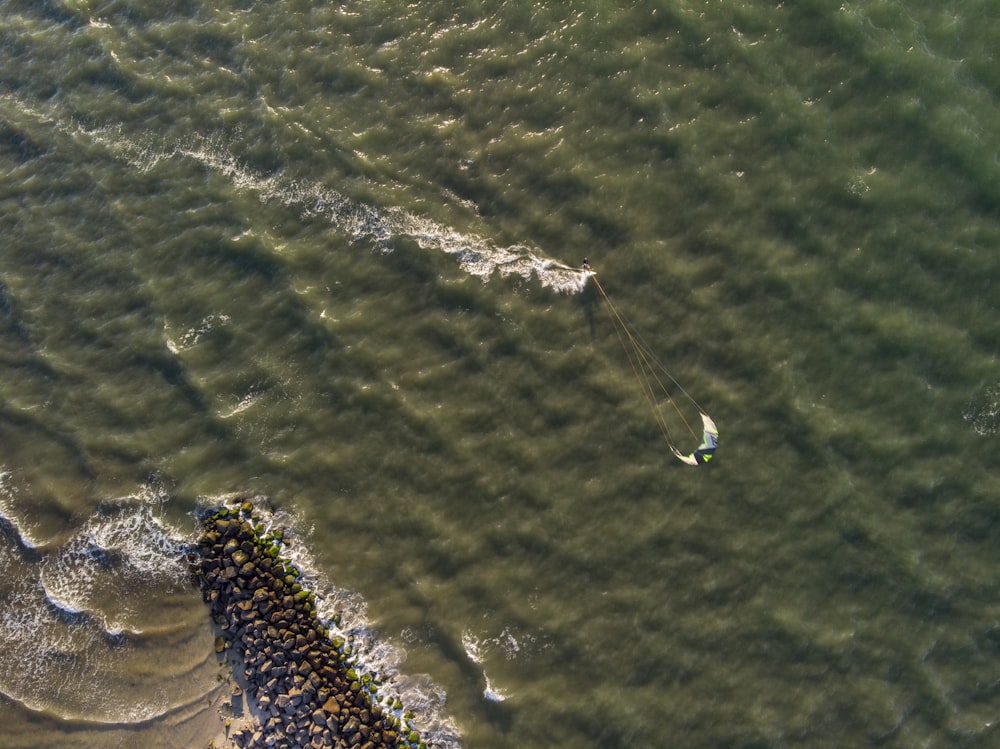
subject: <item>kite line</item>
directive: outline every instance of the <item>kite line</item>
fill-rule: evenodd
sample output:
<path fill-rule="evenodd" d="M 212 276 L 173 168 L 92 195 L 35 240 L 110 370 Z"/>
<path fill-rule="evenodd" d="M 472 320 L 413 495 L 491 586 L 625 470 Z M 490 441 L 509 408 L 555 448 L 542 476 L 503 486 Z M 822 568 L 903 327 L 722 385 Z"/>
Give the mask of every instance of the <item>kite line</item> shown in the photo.
<path fill-rule="evenodd" d="M 602 300 L 618 339 L 666 444 L 681 461 L 691 465 L 704 465 L 713 458 L 719 439 L 717 426 L 705 410 L 666 369 L 634 327 L 614 304 L 584 258 L 583 270 L 588 272 Z M 702 442 L 693 452 L 686 454 L 678 448 L 659 403 L 663 399 L 675 411 L 681 422 L 693 438 L 697 439 L 699 435 L 686 417 L 670 389 L 669 385 L 686 398 L 698 411 L 702 421 Z"/>

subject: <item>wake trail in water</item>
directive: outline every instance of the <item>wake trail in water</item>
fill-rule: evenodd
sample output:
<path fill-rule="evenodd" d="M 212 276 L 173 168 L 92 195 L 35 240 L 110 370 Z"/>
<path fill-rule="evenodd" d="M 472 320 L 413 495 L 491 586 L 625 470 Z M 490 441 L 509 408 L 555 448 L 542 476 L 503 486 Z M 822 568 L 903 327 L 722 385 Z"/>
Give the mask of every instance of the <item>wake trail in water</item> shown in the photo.
<path fill-rule="evenodd" d="M 964 408 L 962 416 L 973 432 L 980 436 L 990 436 L 1000 432 L 1000 382 L 987 387 L 973 397 Z"/>
<path fill-rule="evenodd" d="M 499 246 L 482 237 L 466 234 L 396 207 L 380 208 L 355 200 L 332 188 L 313 182 L 298 180 L 284 172 L 266 175 L 253 171 L 231 152 L 221 138 L 196 137 L 191 144 L 159 146 L 130 139 L 118 127 L 86 128 L 76 124 L 72 131 L 103 146 L 139 171 L 149 171 L 163 161 L 178 158 L 190 159 L 227 178 L 236 188 L 255 192 L 263 202 L 274 201 L 297 210 L 303 217 L 323 219 L 353 242 L 367 241 L 384 253 L 392 252 L 394 240 L 402 237 L 411 239 L 422 249 L 454 256 L 463 271 L 486 282 L 495 275 L 538 279 L 542 286 L 567 295 L 581 293 L 590 274 L 546 257 L 540 251 L 521 244 Z"/>

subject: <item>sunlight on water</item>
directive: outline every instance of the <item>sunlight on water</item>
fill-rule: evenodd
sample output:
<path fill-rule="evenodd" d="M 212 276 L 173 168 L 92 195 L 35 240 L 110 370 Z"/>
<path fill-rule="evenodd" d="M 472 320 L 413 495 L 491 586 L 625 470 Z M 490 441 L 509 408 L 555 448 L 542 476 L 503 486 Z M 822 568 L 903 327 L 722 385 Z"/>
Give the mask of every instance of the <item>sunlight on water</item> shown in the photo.
<path fill-rule="evenodd" d="M 361 668 L 382 673 L 417 726 L 441 747 L 987 746 L 996 737 L 1000 550 L 995 451 L 1000 403 L 995 292 L 998 260 L 998 20 L 985 10 L 929 3 L 456 3 L 32 2 L 0 0 L 0 222 L 0 642 L 4 725 L 16 747 L 221 746 L 233 700 L 205 606 L 188 582 L 184 556 L 197 512 L 236 494 L 268 496 L 328 624 L 356 643 Z M 573 265 L 585 257 L 649 349 L 719 423 L 725 436 L 709 467 L 684 467 L 668 453 L 647 404 L 590 273 Z"/>

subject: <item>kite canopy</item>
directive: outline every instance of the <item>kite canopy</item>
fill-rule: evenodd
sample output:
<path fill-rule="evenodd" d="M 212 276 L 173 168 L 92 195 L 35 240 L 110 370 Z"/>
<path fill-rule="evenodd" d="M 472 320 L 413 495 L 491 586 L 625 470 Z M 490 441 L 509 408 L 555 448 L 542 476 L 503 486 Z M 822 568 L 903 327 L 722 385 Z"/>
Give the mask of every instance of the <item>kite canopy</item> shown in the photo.
<path fill-rule="evenodd" d="M 719 437 L 717 428 L 713 420 L 706 414 L 702 412 L 701 416 L 704 429 L 702 442 L 694 452 L 688 455 L 684 455 L 672 446 L 673 453 L 681 460 L 690 465 L 704 465 L 711 460 L 718 445 Z"/>

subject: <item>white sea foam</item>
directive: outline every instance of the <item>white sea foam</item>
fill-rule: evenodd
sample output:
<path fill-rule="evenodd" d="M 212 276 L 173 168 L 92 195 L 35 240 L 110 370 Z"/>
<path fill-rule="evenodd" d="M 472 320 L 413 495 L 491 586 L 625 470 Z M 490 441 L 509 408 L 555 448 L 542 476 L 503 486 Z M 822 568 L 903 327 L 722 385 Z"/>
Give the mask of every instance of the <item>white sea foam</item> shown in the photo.
<path fill-rule="evenodd" d="M 249 409 L 259 401 L 261 396 L 259 389 L 255 386 L 245 393 L 241 399 L 228 411 L 224 413 L 220 413 L 220 418 L 227 419 L 237 415 Z"/>
<path fill-rule="evenodd" d="M 18 543 L 27 549 L 36 549 L 44 543 L 42 539 L 38 539 L 32 534 L 31 530 L 19 515 L 17 508 L 17 503 L 20 490 L 11 473 L 0 468 L 0 521 L 6 522 L 17 536 Z"/>
<path fill-rule="evenodd" d="M 484 670 L 483 674 L 486 686 L 485 687 L 483 693 L 484 698 L 493 702 L 502 702 L 506 700 L 508 695 L 494 687 L 490 679 Z"/>
<path fill-rule="evenodd" d="M 180 534 L 166 526 L 154 513 L 153 506 L 137 496 L 125 500 L 118 500 L 93 517 L 56 553 L 45 555 L 39 567 L 39 584 L 50 603 L 67 612 L 86 612 L 99 621 L 107 632 L 114 634 L 135 629 L 129 621 L 137 610 L 142 610 L 146 591 L 175 589 L 183 584 L 186 567 L 183 559 L 188 545 Z M 112 595 L 117 605 L 110 611 L 104 602 Z"/>
<path fill-rule="evenodd" d="M 524 643 L 534 642 L 535 638 L 530 634 L 515 635 L 510 626 L 506 626 L 499 634 L 493 637 L 477 636 L 469 629 L 464 630 L 462 634 L 462 641 L 467 655 L 474 663 L 482 664 L 490 651 L 497 650 L 501 651 L 507 660 L 513 660 L 520 652 Z"/>
<path fill-rule="evenodd" d="M 172 336 L 169 330 L 166 331 L 167 347 L 172 353 L 176 354 L 196 346 L 205 335 L 218 328 L 229 324 L 231 320 L 229 316 L 222 314 L 211 314 L 202 319 L 199 324 L 186 330 L 176 339 Z"/>
<path fill-rule="evenodd" d="M 464 271 L 486 282 L 495 275 L 537 279 L 543 286 L 562 293 L 574 294 L 583 291 L 589 275 L 587 271 L 562 264 L 525 245 L 499 246 L 482 237 L 462 233 L 424 217 L 418 216 L 397 207 L 379 208 L 352 199 L 334 189 L 317 183 L 295 179 L 284 172 L 268 175 L 259 174 L 242 163 L 220 138 L 197 138 L 184 146 L 138 142 L 125 136 L 118 127 L 92 129 L 76 126 L 76 132 L 104 146 L 139 171 L 150 171 L 163 161 L 176 158 L 191 159 L 230 180 L 235 187 L 253 192 L 263 201 L 275 201 L 298 210 L 304 217 L 321 218 L 352 241 L 367 241 L 383 252 L 391 252 L 395 238 L 407 237 L 423 249 L 455 256 Z M 185 341 L 174 344 L 183 348 Z"/>
<path fill-rule="evenodd" d="M 474 636 L 470 630 L 466 629 L 462 633 L 461 637 L 464 649 L 467 656 L 472 662 L 478 665 L 482 664 L 484 656 L 482 649 L 482 643 L 480 639 Z"/>
<path fill-rule="evenodd" d="M 143 721 L 163 714 L 191 696 L 190 675 L 118 691 L 108 686 L 116 684 L 123 663 L 148 657 L 131 639 L 141 633 L 129 624 L 132 610 L 147 612 L 150 591 L 177 590 L 186 583 L 185 539 L 155 514 L 163 493 L 157 487 L 145 487 L 133 496 L 108 501 L 64 545 L 38 552 L 38 558 L 24 558 L 10 545 L 0 545 L 0 567 L 5 573 L 4 599 L 0 608 L 0 670 L 0 692 L 34 710 L 50 712 L 61 717 L 116 724 Z"/>
<path fill-rule="evenodd" d="M 226 178 L 238 189 L 254 193 L 264 202 L 274 201 L 300 212 L 303 217 L 320 219 L 353 242 L 367 242 L 383 253 L 392 252 L 396 239 L 408 238 L 427 251 L 443 253 L 454 257 L 463 271 L 486 282 L 493 278 L 514 276 L 527 280 L 534 278 L 543 286 L 560 293 L 577 294 L 586 288 L 591 271 L 569 266 L 547 257 L 541 251 L 522 244 L 503 246 L 477 235 L 462 233 L 432 220 L 395 207 L 380 208 L 351 198 L 333 188 L 311 181 L 298 179 L 284 170 L 271 174 L 261 174 L 248 167 L 232 150 L 232 144 L 220 136 L 195 136 L 183 143 L 170 143 L 151 137 L 144 139 L 126 134 L 121 126 L 88 127 L 72 121 L 67 122 L 58 115 L 8 96 L 2 98 L 33 119 L 49 123 L 63 132 L 101 146 L 139 172 L 149 171 L 170 160 L 189 159 Z M 198 344 L 202 337 L 213 329 L 230 321 L 223 315 L 213 315 L 176 337 L 167 330 L 167 347 L 175 354 Z"/>
<path fill-rule="evenodd" d="M 116 724 L 141 722 L 164 714 L 174 707 L 166 696 L 161 700 L 147 694 L 140 701 L 133 695 L 112 695 L 106 687 L 115 681 L 122 661 L 130 657 L 132 648 L 127 642 L 104 630 L 90 617 L 70 614 L 68 620 L 44 605 L 43 592 L 26 584 L 14 593 L 15 604 L 6 606 L 0 615 L 0 649 L 6 654 L 0 665 L 0 693 L 36 711 L 45 711 L 66 718 Z"/>
<path fill-rule="evenodd" d="M 963 412 L 963 417 L 973 431 L 980 436 L 989 436 L 1000 432 L 1000 384 L 994 384 L 986 388 L 968 403 Z"/>
<path fill-rule="evenodd" d="M 501 649 L 508 660 L 512 659 L 520 649 L 520 644 L 507 627 L 499 636 L 494 638 L 485 638 L 477 636 L 469 629 L 463 630 L 461 638 L 464 650 L 471 661 L 481 667 L 485 684 L 483 695 L 485 699 L 495 702 L 505 701 L 509 695 L 496 687 L 486 672 L 484 664 L 489 652 L 495 648 Z"/>

